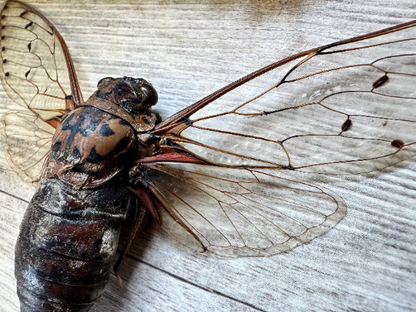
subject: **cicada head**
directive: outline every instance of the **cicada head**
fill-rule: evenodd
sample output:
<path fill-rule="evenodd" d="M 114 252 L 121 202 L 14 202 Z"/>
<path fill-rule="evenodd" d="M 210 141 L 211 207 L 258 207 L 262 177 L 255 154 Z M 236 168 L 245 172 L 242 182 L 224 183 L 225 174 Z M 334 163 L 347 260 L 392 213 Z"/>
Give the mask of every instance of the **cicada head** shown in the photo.
<path fill-rule="evenodd" d="M 151 84 L 144 79 L 127 77 L 121 78 L 114 78 L 108 77 L 100 80 L 97 86 L 98 90 L 96 91 L 95 96 L 101 98 L 105 98 L 121 106 L 124 110 L 130 114 L 144 114 L 149 108 L 157 103 L 158 97 L 156 90 Z"/>
<path fill-rule="evenodd" d="M 97 85 L 97 91 L 82 105 L 89 105 L 94 106 L 126 120 L 133 126 L 137 132 L 143 132 L 152 130 L 157 123 L 160 122 L 160 116 L 151 111 L 151 107 L 157 103 L 158 97 L 156 90 L 151 84 L 144 79 L 127 77 L 119 78 L 114 78 L 108 77 L 100 80 Z"/>

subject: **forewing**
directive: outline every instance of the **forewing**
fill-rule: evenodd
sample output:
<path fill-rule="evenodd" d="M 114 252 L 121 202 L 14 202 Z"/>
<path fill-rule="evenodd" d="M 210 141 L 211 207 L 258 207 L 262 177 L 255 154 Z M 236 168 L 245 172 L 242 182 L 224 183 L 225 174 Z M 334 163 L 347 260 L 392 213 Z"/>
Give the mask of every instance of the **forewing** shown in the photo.
<path fill-rule="evenodd" d="M 185 150 L 212 164 L 228 167 L 236 167 L 288 169 L 332 174 L 369 172 L 390 166 L 414 155 L 416 136 L 416 56 L 415 21 L 375 35 L 370 34 L 363 38 L 346 40 L 340 43 L 311 50 L 272 65 L 236 82 L 238 86 L 231 90 L 233 84 L 225 88 L 226 92 L 219 97 L 217 92 L 164 122 L 155 132 L 166 132 L 167 143 L 179 143 Z"/>
<path fill-rule="evenodd" d="M 330 230 L 346 215 L 346 205 L 340 197 L 326 189 L 296 180 L 292 177 L 285 177 L 275 170 L 261 170 L 237 169 L 185 164 L 165 165 L 158 164 L 148 172 L 158 191 L 157 199 L 161 203 L 160 210 L 163 229 L 186 246 L 196 249 L 205 249 L 220 256 L 229 257 L 254 256 L 268 256 L 287 251 L 301 244 L 307 243 Z"/>
<path fill-rule="evenodd" d="M 48 152 L 48 144 L 53 134 L 53 129 L 50 125 L 56 126 L 60 118 L 66 111 L 82 102 L 82 98 L 72 61 L 65 43 L 58 31 L 44 16 L 33 8 L 18 1 L 8 1 L 2 10 L 0 24 L 2 66 L 0 75 L 4 89 L 10 98 L 21 107 L 22 111 L 12 111 L 3 116 L 1 124 L 2 137 L 8 161 L 12 168 L 27 182 L 35 181 L 39 178 L 44 161 Z M 72 100 L 67 99 L 72 92 Z"/>
<path fill-rule="evenodd" d="M 255 256 L 270 255 L 289 250 L 327 232 L 343 218 L 346 212 L 346 206 L 342 199 L 326 189 L 282 176 L 285 170 L 337 174 L 369 172 L 390 166 L 415 155 L 416 128 L 416 46 L 416 21 L 390 29 L 304 52 L 271 65 L 245 77 L 209 96 L 162 122 L 153 133 L 164 137 L 163 147 L 173 155 L 171 162 L 190 158 L 207 164 L 155 164 L 158 159 L 169 160 L 169 153 L 165 158 L 151 157 L 144 161 L 151 167 L 150 175 L 153 180 L 153 193 L 161 204 L 162 227 L 180 240 L 185 236 L 185 244 L 203 247 L 222 256 Z"/>

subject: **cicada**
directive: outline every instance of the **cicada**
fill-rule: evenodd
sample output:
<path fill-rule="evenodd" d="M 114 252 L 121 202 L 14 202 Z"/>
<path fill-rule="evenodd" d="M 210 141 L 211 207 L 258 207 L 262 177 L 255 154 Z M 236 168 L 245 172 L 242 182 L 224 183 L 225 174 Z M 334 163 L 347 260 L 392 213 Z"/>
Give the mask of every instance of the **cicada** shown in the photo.
<path fill-rule="evenodd" d="M 152 109 L 159 98 L 151 83 L 141 78 L 104 78 L 98 82 L 97 89 L 87 100 L 83 98 L 70 54 L 64 40 L 54 26 L 36 9 L 19 1 L 8 1 L 1 14 L 1 78 L 5 91 L 22 109 L 8 112 L 1 119 L 2 142 L 10 165 L 24 181 L 38 186 L 24 217 L 16 247 L 16 280 L 22 311 L 88 311 L 100 297 L 109 278 L 112 260 L 117 250 L 120 229 L 124 226 L 131 229 L 131 235 L 116 264 L 117 269 L 137 231 L 142 227 L 147 215 L 151 215 L 163 230 L 188 247 L 226 257 L 269 256 L 288 251 L 326 233 L 343 219 L 347 208 L 342 198 L 326 188 L 284 174 L 299 171 L 334 175 L 369 172 L 392 166 L 415 155 L 416 121 L 416 54 L 415 21 L 303 52 L 266 66 L 226 86 L 164 120 Z M 307 153 L 312 149 L 320 152 Z"/>

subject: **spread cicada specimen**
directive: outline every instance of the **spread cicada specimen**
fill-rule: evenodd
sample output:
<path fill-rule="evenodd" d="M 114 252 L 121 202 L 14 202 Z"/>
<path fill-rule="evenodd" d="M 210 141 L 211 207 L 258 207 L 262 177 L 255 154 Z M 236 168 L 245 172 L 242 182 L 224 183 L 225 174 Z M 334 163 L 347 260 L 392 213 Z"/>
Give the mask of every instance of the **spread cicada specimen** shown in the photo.
<path fill-rule="evenodd" d="M 340 196 L 323 187 L 281 174 L 287 170 L 329 174 L 354 174 L 379 170 L 396 164 L 414 155 L 416 132 L 416 21 L 303 52 L 265 67 L 219 90 L 164 120 L 152 109 L 159 97 L 150 82 L 140 78 L 103 78 L 92 95 L 84 102 L 67 46 L 56 28 L 37 10 L 18 1 L 8 1 L 1 14 L 1 78 L 5 92 L 22 108 L 5 113 L 1 120 L 2 141 L 8 162 L 24 181 L 36 184 L 38 188 L 26 211 L 16 248 L 16 279 L 22 311 L 88 311 L 101 295 L 111 272 L 111 262 L 116 251 L 121 226 L 129 227 L 133 238 L 148 213 L 168 233 L 187 246 L 226 257 L 269 256 L 290 250 L 328 232 L 346 215 L 346 205 Z M 130 243 L 130 239 L 117 262 L 118 266 Z"/>

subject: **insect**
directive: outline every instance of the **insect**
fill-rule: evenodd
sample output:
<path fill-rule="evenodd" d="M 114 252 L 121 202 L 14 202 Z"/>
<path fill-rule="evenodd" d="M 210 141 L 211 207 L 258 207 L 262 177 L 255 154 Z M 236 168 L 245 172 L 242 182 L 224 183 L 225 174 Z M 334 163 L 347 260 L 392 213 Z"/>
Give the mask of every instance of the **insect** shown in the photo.
<path fill-rule="evenodd" d="M 54 27 L 35 9 L 16 1 L 9 1 L 2 13 L 2 80 L 6 93 L 24 109 L 5 114 L 2 120 L 2 130 L 7 157 L 12 167 L 26 181 L 39 183 L 39 188 L 31 202 L 22 225 L 22 234 L 16 248 L 18 290 L 22 305 L 30 310 L 88 310 L 100 296 L 110 271 L 110 261 L 116 250 L 119 229 L 122 224 L 131 225 L 133 237 L 147 209 L 166 231 L 188 246 L 226 256 L 266 256 L 289 250 L 327 232 L 345 216 L 347 206 L 340 197 L 327 189 L 284 176 L 283 172 L 300 170 L 331 174 L 368 172 L 393 165 L 413 155 L 415 118 L 414 113 L 415 100 L 413 86 L 415 57 L 414 52 L 414 22 L 302 53 L 260 70 L 232 84 L 163 121 L 150 108 L 158 101 L 154 87 L 143 79 L 125 78 L 105 78 L 98 83 L 98 90 L 84 103 L 66 45 Z M 303 154 L 303 147 L 312 145 L 322 152 L 314 156 Z M 362 63 L 345 63 L 349 53 L 362 58 Z M 245 125 L 257 124 L 256 132 L 245 132 Z M 310 93 L 297 89 L 309 85 Z M 61 271 L 76 266 L 83 270 Z M 341 106 L 346 96 L 350 105 Z M 316 66 L 324 60 L 326 65 Z M 55 285 L 72 285 L 64 288 Z"/>

